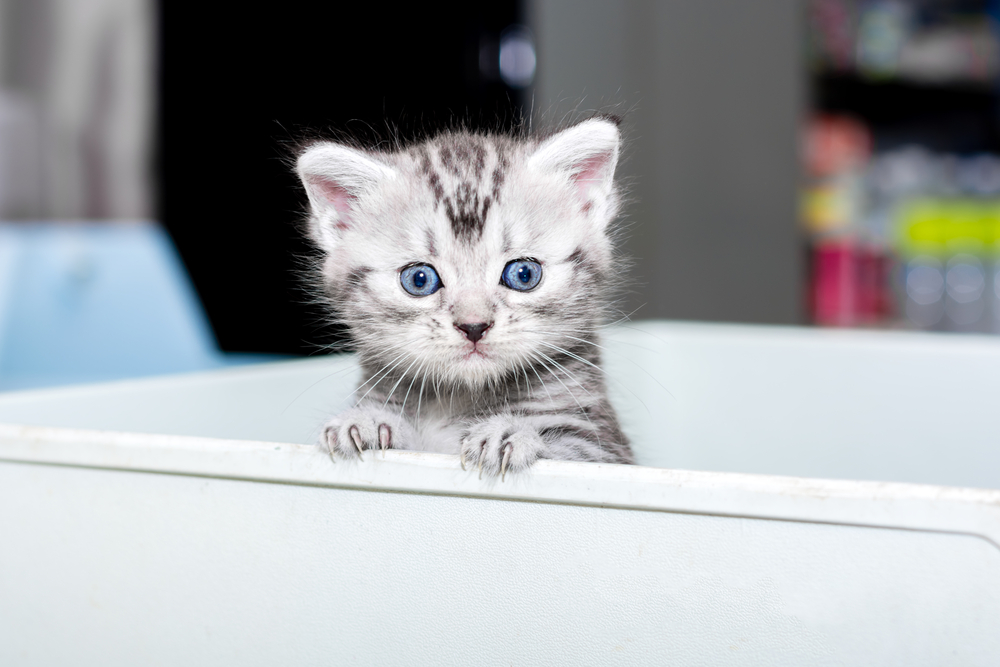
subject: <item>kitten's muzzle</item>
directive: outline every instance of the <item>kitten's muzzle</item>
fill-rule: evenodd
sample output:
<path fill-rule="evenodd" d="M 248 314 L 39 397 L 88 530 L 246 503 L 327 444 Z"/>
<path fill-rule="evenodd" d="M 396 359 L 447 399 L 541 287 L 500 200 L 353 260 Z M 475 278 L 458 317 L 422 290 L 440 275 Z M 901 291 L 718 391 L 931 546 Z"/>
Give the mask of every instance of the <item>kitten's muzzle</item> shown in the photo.
<path fill-rule="evenodd" d="M 474 343 L 480 340 L 485 334 L 488 329 L 492 327 L 493 323 L 481 323 L 469 323 L 455 324 L 455 328 L 463 332 L 467 339 Z"/>

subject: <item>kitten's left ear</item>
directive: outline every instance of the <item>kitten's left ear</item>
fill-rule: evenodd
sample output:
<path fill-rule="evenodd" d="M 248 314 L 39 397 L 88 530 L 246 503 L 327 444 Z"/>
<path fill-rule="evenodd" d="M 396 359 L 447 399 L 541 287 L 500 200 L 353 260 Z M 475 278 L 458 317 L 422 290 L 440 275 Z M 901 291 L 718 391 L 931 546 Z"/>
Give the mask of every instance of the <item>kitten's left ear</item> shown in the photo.
<path fill-rule="evenodd" d="M 604 223 L 615 213 L 616 201 L 614 183 L 614 174 L 619 154 L 620 134 L 616 123 L 606 118 L 595 118 L 583 122 L 560 132 L 542 142 L 528 160 L 529 167 L 544 172 L 558 172 L 568 175 L 576 189 L 584 211 L 600 213 Z"/>
<path fill-rule="evenodd" d="M 374 155 L 339 144 L 327 142 L 312 144 L 298 157 L 296 170 L 309 198 L 311 209 L 311 232 L 315 240 L 327 250 L 331 250 L 337 245 L 342 232 L 353 225 L 357 201 L 375 191 L 379 184 L 395 176 L 395 172 Z"/>

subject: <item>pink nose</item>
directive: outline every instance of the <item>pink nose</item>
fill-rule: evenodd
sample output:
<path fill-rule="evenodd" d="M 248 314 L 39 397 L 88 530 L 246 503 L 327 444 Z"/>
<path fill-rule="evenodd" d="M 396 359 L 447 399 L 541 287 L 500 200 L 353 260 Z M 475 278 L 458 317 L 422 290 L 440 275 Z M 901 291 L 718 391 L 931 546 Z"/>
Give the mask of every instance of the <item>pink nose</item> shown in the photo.
<path fill-rule="evenodd" d="M 455 327 L 464 333 L 468 340 L 474 343 L 481 339 L 492 325 L 492 323 L 464 323 L 462 324 L 455 324 Z"/>

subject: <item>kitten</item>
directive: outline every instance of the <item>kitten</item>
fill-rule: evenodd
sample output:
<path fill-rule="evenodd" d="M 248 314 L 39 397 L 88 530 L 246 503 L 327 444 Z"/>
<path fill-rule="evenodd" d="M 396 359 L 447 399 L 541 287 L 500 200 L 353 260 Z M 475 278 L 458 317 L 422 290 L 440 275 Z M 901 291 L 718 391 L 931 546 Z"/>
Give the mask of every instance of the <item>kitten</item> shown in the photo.
<path fill-rule="evenodd" d="M 334 308 L 349 330 L 367 381 L 358 388 L 358 405 L 329 421 L 320 439 L 333 456 L 357 456 L 366 449 L 393 448 L 453 453 L 492 477 L 526 469 L 538 458 L 633 463 L 632 453 L 607 396 L 597 337 L 612 291 L 624 271 L 613 255 L 609 227 L 619 211 L 619 195 L 613 178 L 621 143 L 616 121 L 595 117 L 543 138 L 448 132 L 396 152 L 366 150 L 331 142 L 312 143 L 298 156 L 297 171 L 310 201 L 309 233 L 323 253 L 322 278 Z"/>

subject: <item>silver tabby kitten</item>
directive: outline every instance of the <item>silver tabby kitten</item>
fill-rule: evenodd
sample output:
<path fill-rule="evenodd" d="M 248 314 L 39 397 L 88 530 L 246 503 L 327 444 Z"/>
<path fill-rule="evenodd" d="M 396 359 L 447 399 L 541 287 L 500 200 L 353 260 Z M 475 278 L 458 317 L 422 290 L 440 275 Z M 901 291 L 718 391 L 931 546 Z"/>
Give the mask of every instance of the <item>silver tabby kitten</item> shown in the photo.
<path fill-rule="evenodd" d="M 621 139 L 615 121 L 595 117 L 542 139 L 449 132 L 397 152 L 377 152 L 329 142 L 312 143 L 298 156 L 297 169 L 311 205 L 310 234 L 323 253 L 323 283 L 353 340 L 367 381 L 358 388 L 358 405 L 329 421 L 321 438 L 332 454 L 355 457 L 366 449 L 393 448 L 460 454 L 463 462 L 493 476 L 524 470 L 539 458 L 626 463 L 634 461 L 607 395 L 596 336 L 619 273 L 608 232 L 620 204 L 614 177 Z"/>

